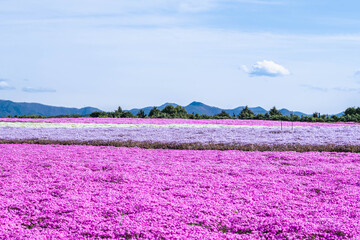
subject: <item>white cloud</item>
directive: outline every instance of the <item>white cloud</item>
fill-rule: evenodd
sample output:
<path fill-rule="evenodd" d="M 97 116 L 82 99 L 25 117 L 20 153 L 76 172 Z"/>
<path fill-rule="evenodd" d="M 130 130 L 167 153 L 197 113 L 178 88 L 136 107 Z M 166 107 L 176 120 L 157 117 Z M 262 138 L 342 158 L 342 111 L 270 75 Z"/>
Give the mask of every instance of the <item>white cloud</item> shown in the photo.
<path fill-rule="evenodd" d="M 47 93 L 45 92 L 52 93 L 57 91 L 55 89 L 43 88 L 38 88 L 28 87 L 24 87 L 22 90 L 22 91 L 30 93 Z"/>
<path fill-rule="evenodd" d="M 0 80 L 0 90 L 11 90 L 15 89 L 15 88 L 11 86 L 4 80 Z"/>
<path fill-rule="evenodd" d="M 262 60 L 264 61 L 259 61 L 251 67 L 251 69 L 244 65 L 243 64 L 242 69 L 252 77 L 262 76 L 275 77 L 288 75 L 291 73 L 286 68 L 272 61 Z"/>

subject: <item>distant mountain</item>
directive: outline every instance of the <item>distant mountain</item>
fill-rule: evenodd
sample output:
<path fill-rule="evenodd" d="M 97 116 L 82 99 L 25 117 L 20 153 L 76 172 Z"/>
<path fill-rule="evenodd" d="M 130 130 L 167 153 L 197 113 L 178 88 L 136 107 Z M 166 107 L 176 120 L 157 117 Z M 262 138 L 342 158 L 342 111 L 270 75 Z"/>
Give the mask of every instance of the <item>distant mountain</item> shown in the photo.
<path fill-rule="evenodd" d="M 208 115 L 209 116 L 213 116 L 220 113 L 224 111 L 231 115 L 231 117 L 234 113 L 236 116 L 243 110 L 245 106 L 241 106 L 233 109 L 223 109 L 216 107 L 207 105 L 203 103 L 195 101 L 184 107 L 188 113 L 194 113 L 194 114 L 198 113 L 199 115 L 204 114 Z M 252 108 L 248 108 L 255 114 L 264 114 L 268 112 L 268 111 L 261 107 L 254 107 Z M 175 107 L 179 104 L 171 103 L 166 103 L 156 108 L 161 110 L 167 105 L 172 105 Z M 290 111 L 286 109 L 281 109 L 280 112 L 284 115 L 290 115 L 291 111 Z M 154 107 L 145 107 L 141 109 L 146 113 L 144 114 L 149 114 L 150 110 Z M 294 111 L 293 114 L 300 116 L 302 115 L 306 116 L 309 115 L 301 112 Z M 128 110 L 135 115 L 139 112 L 140 109 L 136 108 L 137 109 L 134 109 Z"/>
<path fill-rule="evenodd" d="M 76 108 L 58 107 L 45 105 L 37 103 L 27 103 L 23 102 L 19 103 L 6 100 L 0 100 L 0 117 L 5 117 L 9 115 L 13 116 L 16 115 L 39 115 L 46 116 L 69 115 L 77 114 L 80 115 L 87 115 L 93 112 L 102 110 L 96 108 L 90 107 L 81 108 L 81 109 Z M 242 110 L 246 106 L 240 106 L 236 108 L 232 109 L 224 109 L 212 106 L 207 105 L 203 103 L 195 101 L 184 107 L 188 113 L 200 114 L 198 115 L 205 114 L 211 116 L 218 114 L 224 111 L 231 115 L 235 114 L 237 116 Z M 264 114 L 268 112 L 268 111 L 261 107 L 251 107 L 253 108 L 248 108 L 256 114 Z M 167 103 L 156 107 L 161 110 L 165 108 L 165 106 L 170 105 L 175 107 L 179 105 L 175 103 Z M 292 111 L 285 109 L 278 110 L 284 115 L 290 115 Z M 148 115 L 153 106 L 149 106 L 141 109 Z M 130 110 L 124 110 L 130 112 L 135 115 L 139 112 L 140 108 L 135 108 Z M 298 111 L 294 111 L 293 114 L 301 117 L 302 115 L 309 116 L 309 115 Z M 334 115 L 341 116 L 345 114 L 342 112 Z"/>
<path fill-rule="evenodd" d="M 74 115 L 72 114 L 86 115 L 90 114 L 95 111 L 102 111 L 98 109 L 91 107 L 87 107 L 79 109 L 78 108 L 74 108 L 58 107 L 45 105 L 37 103 L 25 103 L 23 102 L 19 103 L 6 100 L 0 100 L 0 117 L 5 117 L 9 115 L 13 116 L 16 115 L 40 115 L 45 116 L 68 115 Z"/>
<path fill-rule="evenodd" d="M 222 110 L 222 109 L 215 107 L 206 105 L 200 102 L 193 102 L 186 106 L 185 107 L 185 108 L 188 113 L 192 113 L 196 114 L 197 113 L 201 115 L 201 114 L 205 114 L 211 116 L 215 115 L 221 112 Z"/>
<path fill-rule="evenodd" d="M 222 112 L 223 111 L 227 112 L 228 114 L 233 115 L 233 114 L 238 115 L 242 110 L 245 106 L 241 106 L 233 109 L 222 109 L 217 107 L 209 106 L 200 102 L 193 102 L 188 105 L 184 107 L 188 113 L 192 113 L 205 114 L 211 116 L 213 116 Z M 256 114 L 260 113 L 264 114 L 268 111 L 260 107 L 256 107 L 254 108 L 248 108 L 251 110 Z"/>
<path fill-rule="evenodd" d="M 139 109 L 140 108 L 135 108 L 130 110 L 126 110 L 128 111 L 135 115 L 141 110 L 143 110 L 146 115 L 148 115 L 153 107 L 152 105 L 151 107 L 147 107 Z M 167 105 L 171 105 L 175 107 L 178 106 L 177 104 L 173 103 L 166 103 L 162 105 L 157 107 L 157 108 L 161 110 L 165 108 Z"/>
<path fill-rule="evenodd" d="M 300 118 L 303 114 L 304 116 L 308 116 L 310 115 L 301 112 L 295 111 L 291 111 L 287 109 L 284 108 L 284 109 L 279 110 L 279 112 L 283 115 L 290 116 L 292 112 L 294 115 L 298 115 Z"/>
<path fill-rule="evenodd" d="M 345 112 L 340 112 L 342 113 L 334 114 L 338 117 L 342 117 L 341 116 L 345 115 Z"/>

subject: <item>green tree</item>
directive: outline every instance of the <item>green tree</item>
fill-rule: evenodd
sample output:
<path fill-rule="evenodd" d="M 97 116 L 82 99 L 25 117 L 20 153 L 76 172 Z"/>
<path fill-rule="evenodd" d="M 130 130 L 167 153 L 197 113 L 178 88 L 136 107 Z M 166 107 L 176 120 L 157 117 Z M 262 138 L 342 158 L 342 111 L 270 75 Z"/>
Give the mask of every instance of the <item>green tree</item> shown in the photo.
<path fill-rule="evenodd" d="M 238 116 L 239 119 L 249 119 L 254 118 L 254 113 L 247 107 L 249 106 L 245 106 L 242 110 Z"/>
<path fill-rule="evenodd" d="M 347 108 L 344 113 L 345 115 L 346 116 L 353 115 L 357 113 L 357 109 L 354 107 L 349 107 L 351 108 Z"/>
<path fill-rule="evenodd" d="M 122 118 L 133 118 L 134 116 L 131 112 L 127 111 L 126 112 L 122 112 L 120 116 Z"/>
<path fill-rule="evenodd" d="M 138 113 L 136 115 L 137 118 L 145 118 L 146 116 L 145 112 L 141 109 L 140 109 Z"/>
<path fill-rule="evenodd" d="M 148 116 L 152 118 L 157 118 L 160 114 L 161 112 L 157 107 L 153 107 L 150 111 L 150 112 Z"/>
<path fill-rule="evenodd" d="M 169 115 L 169 117 L 170 117 L 174 118 L 176 113 L 175 107 L 172 105 L 168 105 L 162 110 L 160 111 L 163 113 Z"/>
<path fill-rule="evenodd" d="M 179 106 L 179 105 L 175 107 L 175 113 L 176 111 L 175 117 L 178 118 L 187 118 L 187 112 L 185 108 L 181 106 Z"/>
<path fill-rule="evenodd" d="M 275 105 L 274 107 L 270 109 L 269 114 L 271 116 L 276 116 L 283 115 L 276 109 Z"/>
<path fill-rule="evenodd" d="M 221 113 L 215 115 L 214 118 L 223 118 L 224 119 L 231 118 L 231 117 L 228 113 L 223 110 L 222 109 Z"/>
<path fill-rule="evenodd" d="M 96 112 L 92 112 L 90 115 L 90 117 L 96 118 L 100 117 L 104 115 L 104 113 L 99 111 L 94 111 Z"/>
<path fill-rule="evenodd" d="M 123 111 L 121 107 L 119 106 L 117 110 L 115 111 L 121 113 L 123 112 Z"/>
<path fill-rule="evenodd" d="M 312 117 L 315 118 L 320 118 L 320 113 L 316 112 L 312 114 Z"/>
<path fill-rule="evenodd" d="M 121 118 L 122 116 L 123 111 L 121 107 L 119 106 L 117 110 L 114 111 L 113 116 L 113 117 L 117 118 Z"/>
<path fill-rule="evenodd" d="M 264 119 L 264 115 L 260 113 L 253 116 L 255 117 L 253 119 L 263 120 Z"/>
<path fill-rule="evenodd" d="M 293 115 L 291 118 L 292 121 L 300 121 L 300 117 L 297 115 Z"/>
<path fill-rule="evenodd" d="M 187 119 L 195 119 L 195 115 L 192 113 L 193 114 L 188 114 L 187 117 Z"/>

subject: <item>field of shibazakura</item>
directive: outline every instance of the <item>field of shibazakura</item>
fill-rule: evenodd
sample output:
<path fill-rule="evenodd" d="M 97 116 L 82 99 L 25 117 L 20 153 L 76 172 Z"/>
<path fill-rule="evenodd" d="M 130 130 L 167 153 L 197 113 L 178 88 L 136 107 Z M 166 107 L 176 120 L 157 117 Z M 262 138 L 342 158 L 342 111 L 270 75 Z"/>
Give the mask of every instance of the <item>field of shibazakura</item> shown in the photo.
<path fill-rule="evenodd" d="M 231 120 L 132 119 L 102 119 L 80 118 L 76 119 L 0 119 L 0 239 L 322 239 L 358 239 L 360 234 L 360 125 L 339 123 L 335 124 L 263 121 Z"/>

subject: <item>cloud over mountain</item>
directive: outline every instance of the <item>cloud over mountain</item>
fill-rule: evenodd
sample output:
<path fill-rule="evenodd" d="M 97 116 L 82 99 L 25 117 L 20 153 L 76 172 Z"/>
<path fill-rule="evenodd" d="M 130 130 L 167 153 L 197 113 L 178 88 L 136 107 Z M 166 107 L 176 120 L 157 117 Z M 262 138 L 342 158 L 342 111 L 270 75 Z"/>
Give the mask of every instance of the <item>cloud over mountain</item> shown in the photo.
<path fill-rule="evenodd" d="M 0 90 L 11 90 L 15 89 L 15 88 L 11 86 L 6 82 L 8 81 L 2 80 L 0 78 Z"/>
<path fill-rule="evenodd" d="M 269 77 L 276 77 L 288 75 L 291 74 L 289 73 L 291 72 L 281 65 L 278 64 L 272 61 L 264 60 L 263 61 L 259 61 L 251 67 L 251 69 L 244 65 L 243 64 L 242 69 L 252 77 L 266 76 Z"/>

